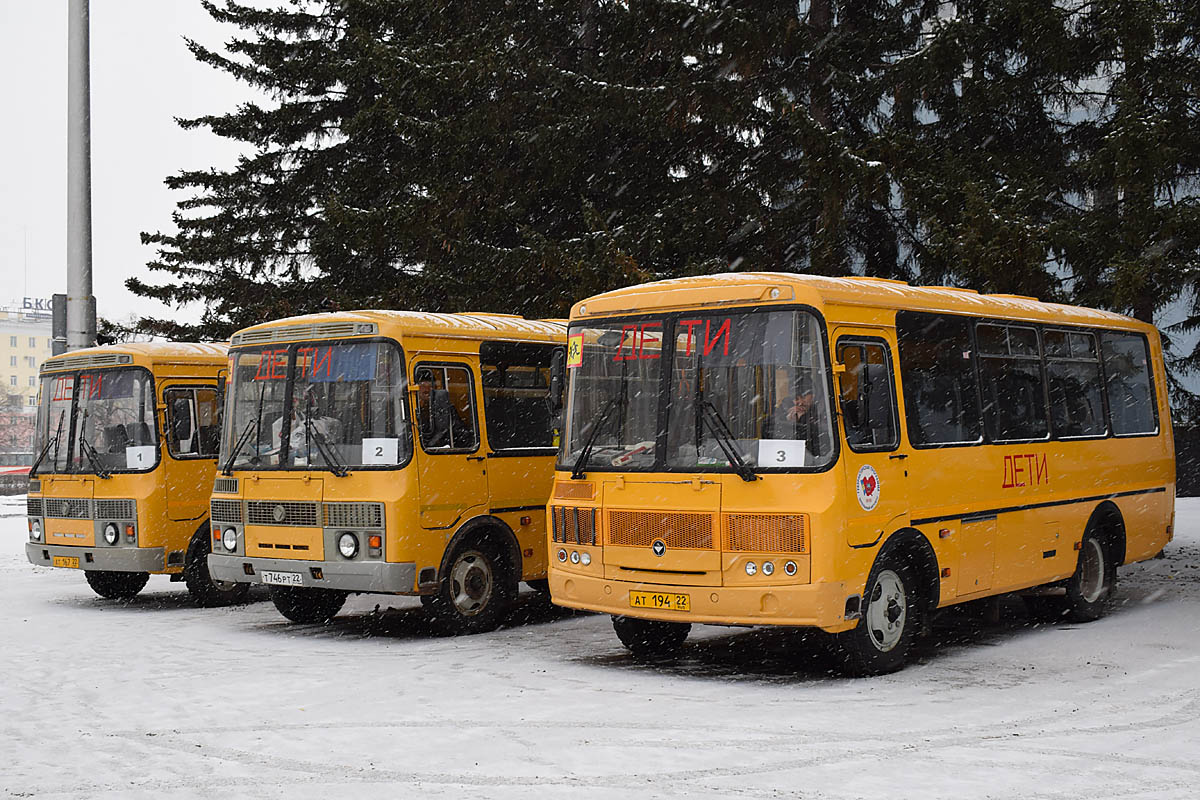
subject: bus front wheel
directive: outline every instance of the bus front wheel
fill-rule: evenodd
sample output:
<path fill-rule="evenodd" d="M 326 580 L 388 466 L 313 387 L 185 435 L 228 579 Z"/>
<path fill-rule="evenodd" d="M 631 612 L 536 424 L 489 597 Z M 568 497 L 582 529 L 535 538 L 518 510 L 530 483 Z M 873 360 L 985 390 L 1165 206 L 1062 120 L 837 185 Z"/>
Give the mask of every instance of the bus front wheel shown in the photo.
<path fill-rule="evenodd" d="M 501 556 L 497 546 L 484 543 L 464 542 L 456 548 L 443 575 L 437 592 L 425 604 L 435 625 L 443 632 L 452 635 L 480 633 L 493 630 L 500 625 L 512 607 L 517 591 L 517 581 L 506 559 Z"/>
<path fill-rule="evenodd" d="M 277 609 L 284 617 L 293 622 L 308 624 L 321 624 L 331 621 L 341 609 L 347 597 L 347 592 L 329 589 L 270 586 L 270 596 Z"/>
<path fill-rule="evenodd" d="M 858 676 L 880 675 L 895 671 L 903 667 L 911 641 L 917 629 L 918 602 L 914 590 L 916 583 L 912 569 L 906 561 L 894 556 L 886 556 L 877 561 L 870 574 L 861 607 L 861 618 L 855 628 L 835 635 L 834 639 L 845 673 Z"/>
<path fill-rule="evenodd" d="M 612 616 L 612 624 L 619 639 L 636 659 L 657 660 L 673 658 L 677 656 L 690 631 L 691 624 L 657 621 L 625 616 Z"/>
<path fill-rule="evenodd" d="M 197 604 L 202 607 L 213 607 L 244 602 L 250 589 L 250 584 L 219 581 L 213 579 L 208 569 L 207 558 L 211 550 L 211 543 L 205 526 L 202 534 L 197 534 L 193 539 L 188 549 L 184 573 L 184 583 Z"/>
<path fill-rule="evenodd" d="M 145 586 L 149 579 L 149 574 L 144 572 L 117 572 L 88 570 L 84 573 L 87 581 L 92 589 L 100 596 L 109 599 L 128 599 L 137 595 Z"/>

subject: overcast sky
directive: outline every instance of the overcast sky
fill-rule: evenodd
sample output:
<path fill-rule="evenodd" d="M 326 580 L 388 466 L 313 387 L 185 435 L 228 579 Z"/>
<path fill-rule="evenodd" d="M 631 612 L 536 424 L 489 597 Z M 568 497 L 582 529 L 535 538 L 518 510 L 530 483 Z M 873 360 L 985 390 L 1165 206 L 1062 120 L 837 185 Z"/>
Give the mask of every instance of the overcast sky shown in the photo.
<path fill-rule="evenodd" d="M 171 229 L 171 212 L 181 195 L 167 191 L 162 179 L 180 170 L 233 164 L 239 148 L 204 131 L 182 131 L 174 118 L 226 111 L 253 96 L 249 88 L 196 61 L 186 49 L 185 36 L 216 47 L 237 32 L 214 22 L 201 8 L 199 0 L 91 0 L 91 122 L 94 288 L 99 315 L 123 321 L 135 313 L 197 318 L 198 307 L 175 312 L 154 301 L 133 296 L 123 286 L 130 275 L 148 276 L 145 264 L 154 257 L 153 249 L 140 245 L 139 232 Z M 0 162 L 0 305 L 66 291 L 66 100 L 67 0 L 0 0 Z"/>

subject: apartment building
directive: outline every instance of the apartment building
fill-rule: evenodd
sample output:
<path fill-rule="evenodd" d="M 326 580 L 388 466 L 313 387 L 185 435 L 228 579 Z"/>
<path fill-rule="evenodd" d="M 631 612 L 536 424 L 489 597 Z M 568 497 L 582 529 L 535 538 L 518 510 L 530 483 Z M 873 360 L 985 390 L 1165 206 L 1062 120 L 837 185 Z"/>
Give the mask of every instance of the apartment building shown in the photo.
<path fill-rule="evenodd" d="M 48 310 L 26 308 L 27 303 L 5 307 L 0 306 L 0 404 L 10 406 L 17 405 L 31 410 L 37 408 L 38 376 L 41 363 L 51 355 L 51 341 L 52 333 L 51 316 Z"/>

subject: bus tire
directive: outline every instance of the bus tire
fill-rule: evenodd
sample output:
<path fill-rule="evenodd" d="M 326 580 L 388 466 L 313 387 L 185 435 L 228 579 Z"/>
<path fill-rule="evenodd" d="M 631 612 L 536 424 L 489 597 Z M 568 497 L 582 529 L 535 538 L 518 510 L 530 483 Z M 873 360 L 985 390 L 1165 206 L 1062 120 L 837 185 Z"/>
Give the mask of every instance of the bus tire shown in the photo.
<path fill-rule="evenodd" d="M 290 621 L 305 624 L 325 624 L 336 616 L 346 601 L 347 592 L 321 588 L 270 586 L 270 597 L 279 612 Z"/>
<path fill-rule="evenodd" d="M 917 583 L 915 574 L 908 561 L 890 552 L 877 560 L 869 575 L 862 605 L 862 615 L 855 628 L 834 635 L 834 642 L 844 673 L 859 677 L 884 674 L 896 671 L 903 667 L 912 641 L 919 628 L 920 600 L 915 590 Z"/>
<path fill-rule="evenodd" d="M 1106 613 L 1116 585 L 1116 564 L 1109 547 L 1094 533 L 1088 531 L 1083 538 L 1075 572 L 1066 582 L 1065 609 L 1064 617 L 1070 622 L 1086 622 L 1098 619 Z"/>
<path fill-rule="evenodd" d="M 88 570 L 85 574 L 86 579 L 91 588 L 100 596 L 109 599 L 128 599 L 137 595 L 145 586 L 149 579 L 149 574 L 145 572 L 124 572 Z"/>
<path fill-rule="evenodd" d="M 665 660 L 677 657 L 690 631 L 691 624 L 650 620 L 634 617 L 614 615 L 612 619 L 613 628 L 621 642 L 637 660 Z"/>
<path fill-rule="evenodd" d="M 494 542 L 472 538 L 459 542 L 451 555 L 440 581 L 438 591 L 425 602 L 433 623 L 442 632 L 449 635 L 475 634 L 493 630 L 498 627 L 511 610 L 517 593 L 518 581 L 508 560 L 502 554 L 502 549 Z"/>
<path fill-rule="evenodd" d="M 245 602 L 251 584 L 243 583 L 217 581 L 212 578 L 207 565 L 207 558 L 211 550 L 211 541 L 208 535 L 208 528 L 206 524 L 193 538 L 189 546 L 183 574 L 185 584 L 194 601 L 201 607 L 214 607 Z"/>

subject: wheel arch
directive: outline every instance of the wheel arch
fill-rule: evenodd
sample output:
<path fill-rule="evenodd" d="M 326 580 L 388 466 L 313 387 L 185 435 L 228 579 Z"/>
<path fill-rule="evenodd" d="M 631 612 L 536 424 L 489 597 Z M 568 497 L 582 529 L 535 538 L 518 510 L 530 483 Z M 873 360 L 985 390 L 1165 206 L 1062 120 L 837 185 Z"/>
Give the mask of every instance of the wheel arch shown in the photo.
<path fill-rule="evenodd" d="M 450 565 L 451 556 L 460 544 L 466 541 L 475 540 L 486 542 L 493 542 L 502 548 L 512 564 L 517 582 L 522 580 L 523 566 L 520 546 L 512 529 L 500 518 L 490 515 L 480 515 L 465 522 L 458 528 L 445 547 L 439 566 L 438 579 L 442 579 Z"/>
<path fill-rule="evenodd" d="M 926 536 L 919 530 L 911 527 L 899 529 L 889 536 L 880 549 L 875 560 L 875 564 L 884 558 L 897 557 L 908 563 L 917 574 L 917 587 L 921 595 L 923 611 L 929 612 L 937 608 L 940 603 L 940 572 L 936 552 Z"/>
<path fill-rule="evenodd" d="M 190 562 L 193 549 L 198 540 L 208 544 L 211 551 L 211 523 L 209 518 L 205 517 L 202 521 L 200 525 L 189 538 L 187 546 L 185 549 L 185 557 L 184 566 L 187 567 Z"/>
<path fill-rule="evenodd" d="M 1106 500 L 1097 505 L 1090 516 L 1084 530 L 1085 535 L 1090 533 L 1098 537 L 1108 550 L 1115 565 L 1121 565 L 1125 563 L 1127 541 L 1125 525 L 1123 515 L 1116 503 L 1111 500 Z"/>

